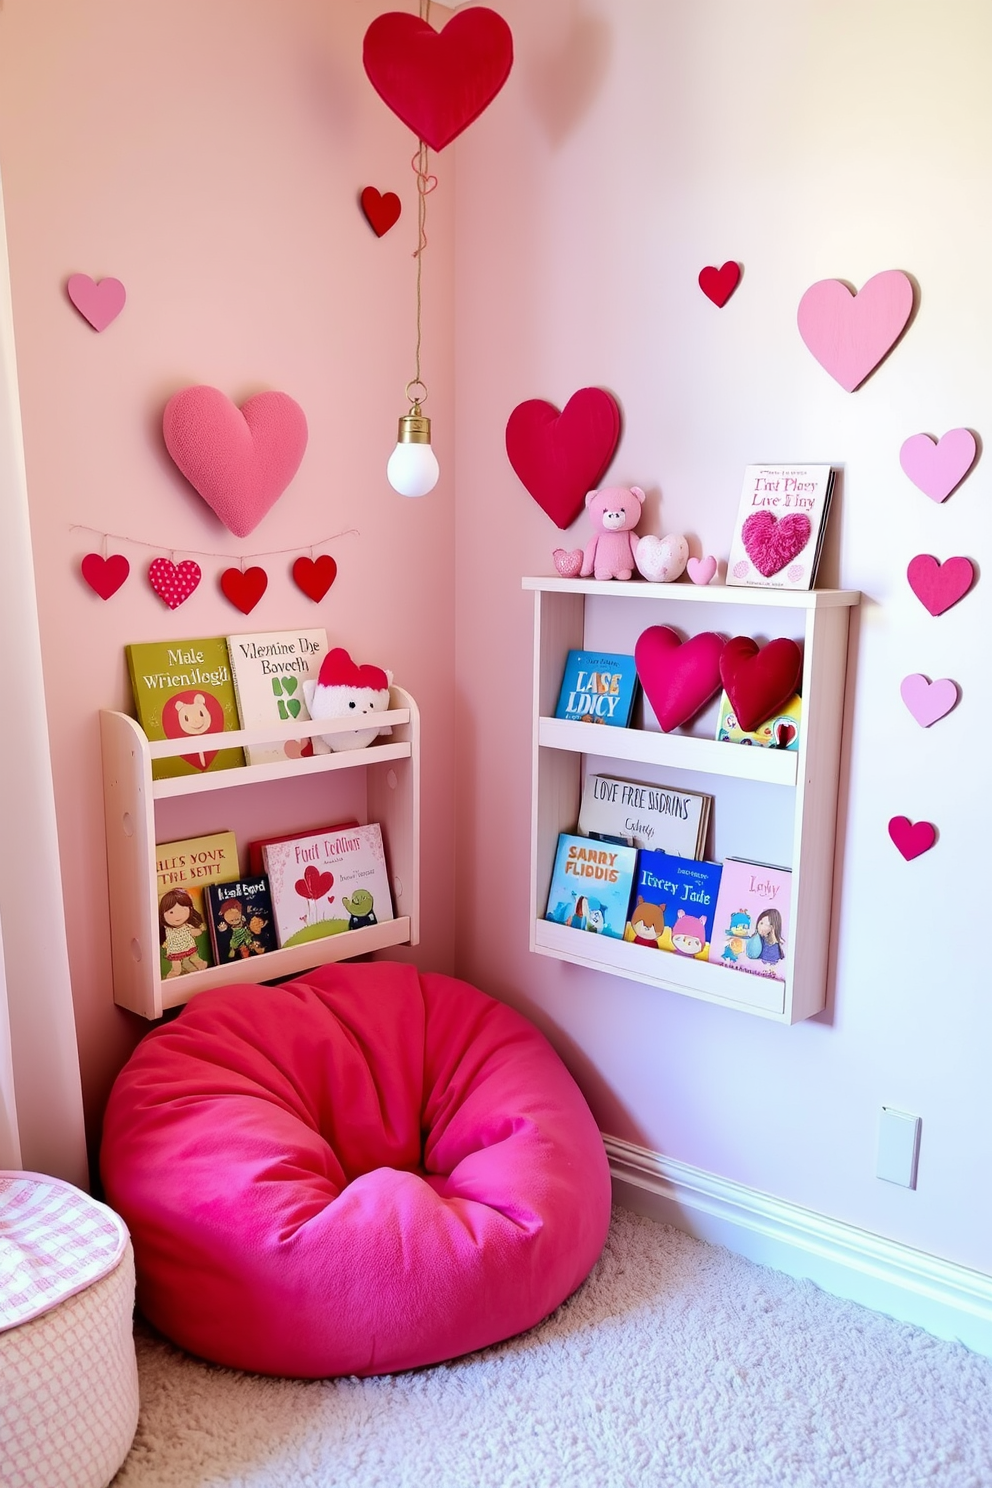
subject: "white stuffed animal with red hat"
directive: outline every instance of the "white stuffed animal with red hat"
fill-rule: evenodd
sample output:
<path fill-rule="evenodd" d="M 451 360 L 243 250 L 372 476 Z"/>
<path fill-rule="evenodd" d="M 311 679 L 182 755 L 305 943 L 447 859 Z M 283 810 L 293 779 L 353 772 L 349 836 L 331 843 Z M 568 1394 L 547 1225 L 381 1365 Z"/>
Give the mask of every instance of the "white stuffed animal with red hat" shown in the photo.
<path fill-rule="evenodd" d="M 357 666 L 346 649 L 338 647 L 328 652 L 323 659 L 317 679 L 308 679 L 303 682 L 304 698 L 312 720 L 353 718 L 357 721 L 389 709 L 392 672 L 372 665 Z M 391 733 L 390 727 L 376 727 L 313 736 L 314 753 L 326 753 L 367 747 L 378 735 Z"/>

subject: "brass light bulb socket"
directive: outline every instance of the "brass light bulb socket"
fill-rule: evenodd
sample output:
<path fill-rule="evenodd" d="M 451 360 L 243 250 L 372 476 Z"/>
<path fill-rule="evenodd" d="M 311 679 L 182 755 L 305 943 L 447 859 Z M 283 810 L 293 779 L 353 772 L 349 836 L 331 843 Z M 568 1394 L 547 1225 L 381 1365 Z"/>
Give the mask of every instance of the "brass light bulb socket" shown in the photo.
<path fill-rule="evenodd" d="M 400 417 L 398 421 L 398 429 L 397 444 L 408 444 L 431 445 L 431 422 L 429 418 L 421 414 L 419 405 L 415 404 L 409 414 Z"/>

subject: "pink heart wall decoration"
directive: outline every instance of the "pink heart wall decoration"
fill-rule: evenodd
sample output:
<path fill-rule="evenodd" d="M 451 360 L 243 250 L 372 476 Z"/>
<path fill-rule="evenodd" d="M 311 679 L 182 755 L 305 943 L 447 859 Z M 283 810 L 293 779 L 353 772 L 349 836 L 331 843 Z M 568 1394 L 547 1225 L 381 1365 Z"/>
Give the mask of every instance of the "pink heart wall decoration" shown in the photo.
<path fill-rule="evenodd" d="M 802 653 L 796 642 L 788 638 L 773 639 L 761 648 L 752 638 L 738 636 L 727 642 L 720 657 L 721 680 L 741 729 L 750 733 L 773 715 L 781 710 L 798 689 L 802 668 Z"/>
<path fill-rule="evenodd" d="M 157 558 L 150 564 L 148 574 L 149 583 L 154 592 L 172 609 L 177 609 L 195 590 L 201 581 L 201 569 L 193 560 L 186 560 L 177 565 L 165 558 Z"/>
<path fill-rule="evenodd" d="M 758 511 L 747 517 L 741 529 L 741 537 L 744 548 L 755 568 L 766 578 L 779 572 L 801 553 L 810 539 L 811 525 L 809 517 L 802 513 L 794 513 L 779 519 L 771 511 Z"/>
<path fill-rule="evenodd" d="M 701 270 L 698 276 L 698 283 L 704 294 L 716 305 L 722 308 L 727 302 L 739 283 L 741 272 L 739 264 L 734 261 L 727 261 L 719 269 L 708 265 Z"/>
<path fill-rule="evenodd" d="M 910 860 L 929 850 L 936 840 L 936 830 L 932 823 L 924 821 L 913 823 L 909 818 L 899 815 L 890 819 L 888 826 L 890 838 L 905 859 Z"/>
<path fill-rule="evenodd" d="M 116 278 L 108 277 L 96 282 L 89 275 L 79 273 L 69 276 L 66 287 L 68 297 L 75 307 L 97 332 L 103 331 L 120 313 L 126 301 L 126 292 L 123 283 Z"/>
<path fill-rule="evenodd" d="M 101 554 L 89 553 L 81 561 L 81 573 L 87 584 L 104 600 L 108 600 L 123 584 L 129 575 L 130 567 L 127 558 L 120 554 L 115 554 L 105 558 Z"/>
<path fill-rule="evenodd" d="M 798 327 L 803 340 L 814 357 L 846 391 L 854 391 L 880 363 L 901 335 L 912 312 L 915 297 L 912 282 L 901 270 L 890 270 L 874 275 L 856 293 L 840 280 L 829 279 L 816 282 L 802 295 L 797 312 Z"/>
<path fill-rule="evenodd" d="M 931 555 L 919 554 L 911 560 L 907 569 L 907 579 L 914 593 L 931 615 L 938 616 L 958 602 L 969 591 L 974 579 L 974 569 L 970 560 L 965 557 L 952 557 L 941 563 Z"/>
<path fill-rule="evenodd" d="M 924 433 L 912 436 L 903 443 L 900 450 L 900 463 L 904 472 L 915 485 L 934 501 L 942 502 L 966 476 L 976 458 L 977 444 L 974 435 L 966 428 L 957 428 L 948 432 L 936 441 Z"/>
<path fill-rule="evenodd" d="M 169 399 L 163 414 L 164 443 L 177 467 L 227 528 L 240 538 L 253 531 L 295 476 L 306 448 L 309 430 L 303 410 L 288 394 L 273 391 L 256 394 L 238 408 L 223 392 L 207 385 L 186 388 Z"/>
<path fill-rule="evenodd" d="M 387 12 L 373 21 L 364 35 L 363 64 L 373 87 L 390 109 L 424 142 L 439 152 L 482 113 L 505 84 L 513 63 L 513 36 L 504 18 L 490 9 L 479 6 L 456 13 L 438 34 L 425 20 L 403 12 Z"/>
<path fill-rule="evenodd" d="M 958 687 L 951 679 L 943 678 L 931 682 L 922 674 L 910 674 L 905 677 L 900 686 L 900 693 L 903 701 L 915 720 L 923 727 L 928 727 L 951 711 L 958 701 Z"/>
<path fill-rule="evenodd" d="M 723 637 L 714 633 L 701 633 L 683 642 L 671 627 L 660 625 L 649 627 L 638 638 L 634 653 L 637 675 L 662 730 L 666 733 L 688 721 L 706 705 L 721 688 L 720 659 L 725 643 Z"/>
<path fill-rule="evenodd" d="M 620 435 L 620 410 L 614 398 L 602 388 L 588 387 L 574 393 L 561 412 L 551 403 L 540 399 L 527 400 L 512 410 L 506 426 L 505 445 L 511 466 L 531 496 L 560 529 L 566 529 L 582 511 L 587 493 L 597 487 L 613 458 Z"/>

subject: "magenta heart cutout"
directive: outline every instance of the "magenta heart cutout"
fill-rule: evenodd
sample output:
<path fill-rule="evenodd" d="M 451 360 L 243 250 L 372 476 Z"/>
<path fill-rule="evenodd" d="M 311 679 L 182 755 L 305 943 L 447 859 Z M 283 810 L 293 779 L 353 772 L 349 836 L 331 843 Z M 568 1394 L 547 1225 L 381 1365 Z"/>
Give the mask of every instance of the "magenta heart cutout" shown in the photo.
<path fill-rule="evenodd" d="M 587 493 L 596 488 L 612 461 L 620 435 L 620 410 L 614 398 L 602 388 L 588 387 L 574 393 L 561 412 L 546 400 L 532 399 L 517 405 L 510 414 L 505 431 L 505 447 L 512 468 L 535 501 L 561 530 L 569 527 L 583 509 Z"/>
<path fill-rule="evenodd" d="M 906 816 L 895 816 L 888 822 L 888 829 L 891 840 L 905 859 L 910 860 L 929 850 L 936 840 L 936 830 L 931 823 L 924 821 L 914 823 Z"/>
<path fill-rule="evenodd" d="M 69 276 L 66 287 L 68 297 L 78 311 L 96 331 L 101 332 L 119 315 L 126 301 L 126 292 L 123 283 L 115 278 L 109 277 L 96 282 L 89 275 L 79 273 Z"/>
<path fill-rule="evenodd" d="M 238 537 L 245 537 L 257 526 L 296 474 L 307 446 L 308 430 L 303 409 L 287 394 L 275 391 L 256 394 L 238 408 L 222 391 L 207 385 L 186 388 L 169 399 L 163 414 L 163 433 L 167 449 L 178 468 L 227 528 Z"/>
<path fill-rule="evenodd" d="M 801 298 L 797 314 L 798 327 L 803 340 L 814 357 L 846 391 L 854 391 L 884 358 L 905 328 L 913 309 L 914 295 L 912 282 L 901 270 L 889 270 L 875 275 L 856 293 L 840 280 L 828 279 L 813 284 Z"/>
<path fill-rule="evenodd" d="M 967 593 L 974 579 L 974 569 L 970 560 L 965 557 L 952 557 L 941 563 L 931 555 L 919 554 L 911 560 L 907 569 L 907 579 L 915 595 L 932 615 L 938 616 L 951 607 Z"/>
<path fill-rule="evenodd" d="M 705 706 L 721 688 L 720 659 L 725 643 L 723 637 L 715 633 L 701 633 L 683 642 L 671 627 L 659 625 L 647 628 L 637 639 L 634 653 L 637 675 L 662 730 L 666 733 L 688 721 Z"/>
<path fill-rule="evenodd" d="M 809 517 L 802 513 L 793 513 L 780 519 L 768 511 L 760 511 L 752 514 L 745 520 L 741 532 L 743 546 L 755 568 L 765 577 L 770 577 L 783 569 L 801 552 L 808 542 L 812 531 Z"/>
<path fill-rule="evenodd" d="M 178 608 L 195 590 L 201 581 L 201 569 L 193 560 L 186 560 L 178 565 L 165 558 L 157 558 L 149 566 L 148 577 L 151 588 L 171 609 Z"/>
<path fill-rule="evenodd" d="M 900 693 L 903 701 L 915 720 L 923 727 L 928 727 L 951 711 L 958 701 L 958 689 L 955 682 L 947 677 L 930 682 L 924 674 L 910 674 L 905 677 L 900 686 Z"/>
<path fill-rule="evenodd" d="M 906 440 L 900 448 L 900 463 L 904 472 L 915 485 L 934 501 L 942 502 L 964 478 L 976 458 L 977 444 L 974 435 L 966 428 L 957 428 L 948 432 L 935 442 L 928 434 L 917 434 Z"/>
<path fill-rule="evenodd" d="M 89 553 L 81 561 L 81 573 L 88 585 L 104 600 L 109 599 L 123 584 L 129 575 L 130 567 L 127 558 L 120 554 L 115 554 L 105 558 L 101 554 Z"/>

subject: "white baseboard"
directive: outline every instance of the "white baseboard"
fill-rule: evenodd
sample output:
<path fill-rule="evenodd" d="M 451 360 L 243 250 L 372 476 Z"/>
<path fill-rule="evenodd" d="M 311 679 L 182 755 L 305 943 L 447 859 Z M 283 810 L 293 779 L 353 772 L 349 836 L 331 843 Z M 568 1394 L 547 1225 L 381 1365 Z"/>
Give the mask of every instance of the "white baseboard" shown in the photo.
<path fill-rule="evenodd" d="M 623 1140 L 604 1134 L 617 1203 L 787 1274 L 811 1280 L 826 1291 L 927 1330 L 938 1337 L 959 1341 L 974 1351 L 992 1357 L 992 1276 L 930 1255 L 714 1175 Z"/>

